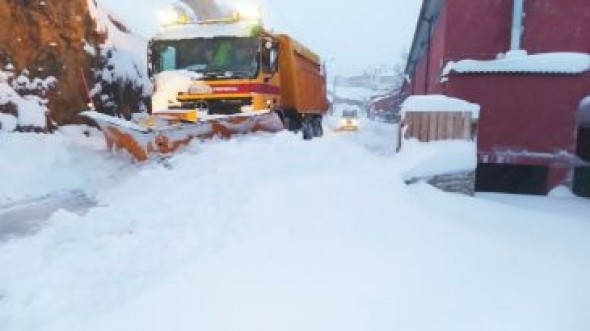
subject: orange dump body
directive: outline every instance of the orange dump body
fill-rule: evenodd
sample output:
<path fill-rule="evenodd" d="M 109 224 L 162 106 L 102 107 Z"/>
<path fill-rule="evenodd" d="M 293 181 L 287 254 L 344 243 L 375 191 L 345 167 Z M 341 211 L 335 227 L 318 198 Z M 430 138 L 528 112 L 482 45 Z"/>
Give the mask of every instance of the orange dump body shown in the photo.
<path fill-rule="evenodd" d="M 311 114 L 325 114 L 329 107 L 327 99 L 326 83 L 326 79 L 323 73 L 321 61 L 318 56 L 287 35 L 282 34 L 276 36 L 279 42 L 279 68 L 278 75 L 280 76 L 281 92 L 281 106 L 288 109 L 292 109 L 296 110 L 300 113 Z"/>

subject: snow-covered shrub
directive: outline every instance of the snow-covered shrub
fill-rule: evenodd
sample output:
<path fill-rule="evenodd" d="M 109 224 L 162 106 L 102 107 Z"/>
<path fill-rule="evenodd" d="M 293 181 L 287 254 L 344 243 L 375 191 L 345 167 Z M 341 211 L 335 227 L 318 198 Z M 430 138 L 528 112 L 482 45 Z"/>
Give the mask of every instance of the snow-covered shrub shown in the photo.
<path fill-rule="evenodd" d="M 145 67 L 137 63 L 134 55 L 113 46 L 103 46 L 100 52 L 100 67 L 94 73 L 96 83 L 92 89 L 91 92 L 95 106 L 103 112 L 119 116 L 127 116 L 131 113 L 139 111 L 145 111 L 146 108 L 143 102 L 143 97 L 149 95 L 150 89 Z"/>
<path fill-rule="evenodd" d="M 94 77 L 95 84 L 90 91 L 94 104 L 100 111 L 114 115 L 129 117 L 131 113 L 146 110 L 144 99 L 151 94 L 151 84 L 147 74 L 147 40 L 132 33 L 125 25 L 122 20 L 101 1 L 88 1 L 91 14 L 97 23 L 97 30 L 106 35 L 106 40 L 100 47 L 99 54 L 100 59 L 98 68 L 94 70 Z"/>
<path fill-rule="evenodd" d="M 31 130 L 41 130 L 46 129 L 48 112 L 46 95 L 48 91 L 56 82 L 55 77 L 48 77 L 44 79 L 38 78 L 30 79 L 28 70 L 23 70 L 20 74 L 16 75 L 13 71 L 13 67 L 9 65 L 4 70 L 0 70 L 0 130 L 5 131 L 12 131 L 19 129 L 24 131 Z"/>

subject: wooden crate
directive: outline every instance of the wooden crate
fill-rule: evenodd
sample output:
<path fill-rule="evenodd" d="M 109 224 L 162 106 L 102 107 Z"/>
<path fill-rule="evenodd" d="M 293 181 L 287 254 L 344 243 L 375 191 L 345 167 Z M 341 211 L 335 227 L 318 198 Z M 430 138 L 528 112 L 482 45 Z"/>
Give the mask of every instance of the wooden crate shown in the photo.
<path fill-rule="evenodd" d="M 402 128 L 405 132 L 404 138 L 409 139 L 414 138 L 422 142 L 426 142 L 442 140 L 471 140 L 473 136 L 472 127 L 472 112 L 459 112 L 455 111 L 443 112 L 436 112 L 406 112 L 403 123 Z"/>

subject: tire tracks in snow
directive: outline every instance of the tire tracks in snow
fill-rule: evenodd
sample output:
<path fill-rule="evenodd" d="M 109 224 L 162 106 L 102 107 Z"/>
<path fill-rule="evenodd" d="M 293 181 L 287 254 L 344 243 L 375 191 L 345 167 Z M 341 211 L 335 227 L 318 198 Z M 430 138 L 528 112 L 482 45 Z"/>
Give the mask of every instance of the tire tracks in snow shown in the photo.
<path fill-rule="evenodd" d="M 41 229 L 54 213 L 60 210 L 64 210 L 81 215 L 85 214 L 88 210 L 97 205 L 97 202 L 82 191 L 75 190 L 71 191 L 60 192 L 15 202 L 0 204 L 0 243 L 12 238 L 34 234 Z"/>

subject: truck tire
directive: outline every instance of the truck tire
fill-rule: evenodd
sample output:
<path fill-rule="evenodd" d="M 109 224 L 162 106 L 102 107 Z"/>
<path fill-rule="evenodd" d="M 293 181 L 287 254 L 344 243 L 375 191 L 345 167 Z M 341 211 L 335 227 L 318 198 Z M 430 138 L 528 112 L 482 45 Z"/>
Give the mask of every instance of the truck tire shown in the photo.
<path fill-rule="evenodd" d="M 280 109 L 279 115 L 283 123 L 285 129 L 292 132 L 297 133 L 302 129 L 302 124 L 303 120 L 297 111 L 288 109 Z"/>
<path fill-rule="evenodd" d="M 314 138 L 315 134 L 314 124 L 313 117 L 307 116 L 303 118 L 302 125 L 302 131 L 303 139 L 306 140 L 310 140 Z"/>
<path fill-rule="evenodd" d="M 322 117 L 321 115 L 317 115 L 314 119 L 314 123 L 313 121 L 314 127 L 314 136 L 317 137 L 322 137 L 324 133 L 323 131 L 322 122 Z"/>

